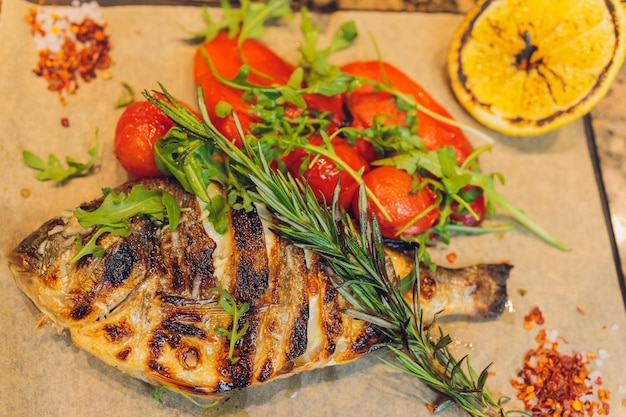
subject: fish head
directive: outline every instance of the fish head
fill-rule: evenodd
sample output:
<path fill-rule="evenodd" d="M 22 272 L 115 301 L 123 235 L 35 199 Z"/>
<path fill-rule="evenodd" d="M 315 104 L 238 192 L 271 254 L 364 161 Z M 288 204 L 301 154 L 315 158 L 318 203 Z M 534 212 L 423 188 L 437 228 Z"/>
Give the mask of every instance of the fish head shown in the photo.
<path fill-rule="evenodd" d="M 128 296 L 144 279 L 145 263 L 141 262 L 146 252 L 150 250 L 140 239 L 128 239 L 108 233 L 98 238 L 98 245 L 104 249 L 104 256 L 87 256 L 77 260 L 73 259 L 79 250 L 79 246 L 92 237 L 94 232 L 93 228 L 83 228 L 72 212 L 65 212 L 45 223 L 23 240 L 9 255 L 9 264 L 17 285 L 32 301 L 48 320 L 59 330 L 96 321 L 105 316 Z M 149 222 L 139 220 L 133 230 L 144 232 Z"/>

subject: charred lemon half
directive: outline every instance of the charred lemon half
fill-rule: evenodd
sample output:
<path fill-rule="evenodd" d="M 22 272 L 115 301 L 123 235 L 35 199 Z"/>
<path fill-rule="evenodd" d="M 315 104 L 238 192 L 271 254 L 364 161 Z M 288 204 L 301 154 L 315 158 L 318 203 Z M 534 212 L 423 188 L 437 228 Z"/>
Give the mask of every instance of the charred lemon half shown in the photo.
<path fill-rule="evenodd" d="M 621 67 L 626 53 L 626 14 L 619 0 L 480 0 L 466 16 L 455 33 L 448 56 L 448 72 L 453 92 L 462 106 L 476 119 L 487 127 L 511 136 L 530 136 L 543 134 L 560 127 L 585 115 L 605 96 Z"/>

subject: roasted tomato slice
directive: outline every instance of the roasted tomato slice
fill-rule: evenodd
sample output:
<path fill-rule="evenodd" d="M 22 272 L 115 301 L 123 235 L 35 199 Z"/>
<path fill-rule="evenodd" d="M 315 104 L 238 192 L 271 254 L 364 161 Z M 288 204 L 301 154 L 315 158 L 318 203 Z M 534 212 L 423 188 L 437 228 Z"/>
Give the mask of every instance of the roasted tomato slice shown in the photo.
<path fill-rule="evenodd" d="M 342 71 L 348 74 L 362 77 L 382 83 L 384 79 L 381 70 L 381 64 L 384 76 L 394 88 L 403 93 L 412 95 L 419 105 L 443 116 L 451 118 L 450 114 L 416 82 L 391 64 L 374 61 L 364 61 L 347 64 L 341 67 Z M 388 124 L 405 125 L 405 113 L 399 110 L 393 100 L 391 94 L 383 91 L 375 91 L 371 85 L 365 85 L 353 91 L 347 99 L 347 104 L 353 119 L 352 125 L 357 128 L 366 128 L 372 125 L 375 117 L 381 118 Z M 418 133 L 424 142 L 427 149 L 431 150 L 446 146 L 454 147 L 456 158 L 459 163 L 463 162 L 472 151 L 472 147 L 462 131 L 458 128 L 434 119 L 422 112 L 418 112 Z"/>
<path fill-rule="evenodd" d="M 248 80 L 254 84 L 263 86 L 287 84 L 295 66 L 283 59 L 265 45 L 253 39 L 246 40 L 242 43 L 240 52 L 237 37 L 230 38 L 226 32 L 220 32 L 214 39 L 201 45 L 196 52 L 194 60 L 194 78 L 196 83 L 202 86 L 209 116 L 217 129 L 229 139 L 239 142 L 240 136 L 232 115 L 225 117 L 218 117 L 215 106 L 222 101 L 228 103 L 237 115 L 244 133 L 249 133 L 252 123 L 261 121 L 255 114 L 252 107 L 254 98 L 247 99 L 242 91 L 227 85 L 215 76 L 214 72 L 227 79 L 233 79 L 239 72 L 244 64 L 242 54 L 248 69 Z M 326 112 L 330 114 L 329 126 L 325 129 L 331 134 L 345 122 L 344 95 L 328 96 L 317 94 L 305 94 L 303 97 L 309 110 L 317 112 Z M 297 117 L 301 111 L 293 106 L 287 106 L 285 112 L 287 117 Z M 206 58 L 205 54 L 210 58 L 210 65 Z"/>
<path fill-rule="evenodd" d="M 239 72 L 244 63 L 241 57 L 241 53 L 245 57 L 246 63 L 250 69 L 248 80 L 257 85 L 286 84 L 295 67 L 284 60 L 263 44 L 253 39 L 246 40 L 242 43 L 240 54 L 237 36 L 230 38 L 227 32 L 222 31 L 213 40 L 201 44 L 195 54 L 193 71 L 195 83 L 202 86 L 208 112 L 211 120 L 218 130 L 229 139 L 239 142 L 240 138 L 232 115 L 225 117 L 218 117 L 215 108 L 217 104 L 223 101 L 231 105 L 241 123 L 244 133 L 249 130 L 251 123 L 258 120 L 251 110 L 251 102 L 243 98 L 243 92 L 228 86 L 215 76 L 214 71 L 226 79 L 233 79 Z M 209 57 L 213 70 L 205 57 L 205 53 Z"/>

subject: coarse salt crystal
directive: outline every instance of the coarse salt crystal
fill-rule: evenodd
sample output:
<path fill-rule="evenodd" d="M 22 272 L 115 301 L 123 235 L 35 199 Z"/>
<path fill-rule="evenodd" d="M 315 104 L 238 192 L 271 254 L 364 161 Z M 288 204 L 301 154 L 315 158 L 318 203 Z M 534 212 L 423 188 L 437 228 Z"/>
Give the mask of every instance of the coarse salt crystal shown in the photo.
<path fill-rule="evenodd" d="M 38 32 L 34 34 L 35 43 L 38 50 L 48 49 L 54 53 L 60 52 L 65 36 L 75 42 L 75 37 L 70 28 L 72 23 L 78 24 L 88 17 L 98 23 L 102 23 L 102 16 L 99 5 L 96 0 L 91 2 L 75 2 L 74 7 L 62 7 L 38 8 L 36 19 L 43 33 Z"/>
<path fill-rule="evenodd" d="M 609 354 L 608 351 L 602 348 L 598 350 L 598 357 L 601 359 L 605 359 L 609 358 Z"/>
<path fill-rule="evenodd" d="M 550 341 L 552 343 L 556 343 L 558 338 L 558 331 L 556 330 L 551 330 L 546 333 L 546 340 Z"/>
<path fill-rule="evenodd" d="M 602 380 L 602 374 L 600 371 L 596 370 L 593 371 L 588 374 L 588 379 L 593 383 L 601 382 Z"/>

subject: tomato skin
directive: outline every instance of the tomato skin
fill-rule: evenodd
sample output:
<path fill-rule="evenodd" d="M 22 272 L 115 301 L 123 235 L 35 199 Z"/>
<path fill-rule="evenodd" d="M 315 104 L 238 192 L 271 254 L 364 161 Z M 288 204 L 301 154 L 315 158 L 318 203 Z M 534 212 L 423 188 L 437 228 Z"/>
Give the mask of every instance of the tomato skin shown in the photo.
<path fill-rule="evenodd" d="M 376 197 L 389 215 L 391 220 L 387 219 L 376 205 L 368 198 L 368 212 L 376 215 L 382 235 L 387 238 L 398 239 L 398 237 L 414 237 L 424 233 L 435 223 L 439 214 L 439 207 L 434 208 L 410 226 L 401 232 L 405 225 L 426 209 L 431 207 L 436 201 L 436 195 L 428 186 L 414 194 L 412 190 L 416 177 L 409 174 L 405 171 L 392 166 L 380 166 L 373 169 L 363 176 L 364 183 Z M 353 197 L 352 208 L 354 214 L 358 216 L 358 194 Z M 422 180 L 418 175 L 417 180 Z"/>
<path fill-rule="evenodd" d="M 365 128 L 371 126 L 375 115 L 388 114 L 388 124 L 405 124 L 403 120 L 405 114 L 398 112 L 390 93 L 379 91 L 373 91 L 373 86 L 365 85 L 355 90 L 348 98 L 347 105 L 354 119 L 353 126 L 359 128 Z M 440 122 L 422 112 L 418 112 L 418 134 L 423 140 L 427 150 L 433 150 L 445 146 L 453 146 L 459 164 L 465 160 L 472 152 L 472 146 L 459 128 Z M 412 95 L 420 105 L 451 119 L 449 112 L 444 108 L 417 83 L 391 64 L 382 62 L 384 73 L 387 79 L 394 88 L 403 93 Z M 342 66 L 341 70 L 348 74 L 364 77 L 375 81 L 383 82 L 380 61 L 359 61 Z"/>
<path fill-rule="evenodd" d="M 356 152 L 368 162 L 370 163 L 380 158 L 380 156 L 371 142 L 365 139 L 361 138 L 357 138 L 351 146 L 355 149 Z"/>
<path fill-rule="evenodd" d="M 222 31 L 213 40 L 203 43 L 196 51 L 193 70 L 195 83 L 202 86 L 208 112 L 211 120 L 217 129 L 226 137 L 240 144 L 240 138 L 232 115 L 222 118 L 216 116 L 215 107 L 221 100 L 229 103 L 239 119 L 244 132 L 248 131 L 251 124 L 259 120 L 251 111 L 251 103 L 243 99 L 243 92 L 236 90 L 225 85 L 216 78 L 201 52 L 201 47 L 209 55 L 217 73 L 226 78 L 231 79 L 236 76 L 243 63 L 237 45 L 238 41 L 237 37 L 229 38 L 227 32 Z M 255 70 L 249 73 L 249 80 L 257 85 L 286 84 L 294 69 L 293 65 L 284 60 L 260 42 L 252 39 L 243 41 L 241 52 L 246 59 L 249 66 Z M 259 75 L 255 71 L 265 74 L 266 76 Z"/>
<path fill-rule="evenodd" d="M 217 129 L 225 136 L 240 145 L 240 136 L 232 115 L 222 118 L 216 116 L 215 107 L 221 101 L 229 103 L 236 114 L 245 133 L 249 131 L 252 123 L 260 121 L 251 108 L 252 103 L 243 98 L 243 92 L 225 85 L 216 78 L 202 54 L 201 48 L 209 55 L 216 72 L 227 79 L 231 79 L 236 76 L 243 64 L 238 48 L 237 37 L 229 38 L 227 33 L 222 31 L 213 40 L 203 43 L 196 51 L 193 70 L 195 83 L 202 86 L 207 107 L 211 120 Z M 253 39 L 248 39 L 243 42 L 241 52 L 245 58 L 249 67 L 253 69 L 249 74 L 249 81 L 258 85 L 286 85 L 296 66 L 283 59 L 265 45 Z M 319 94 L 304 94 L 303 98 L 309 110 L 324 112 L 329 112 L 331 116 L 330 123 L 326 131 L 330 134 L 343 125 L 346 119 L 344 107 L 345 96 L 341 94 L 329 97 Z M 287 116 L 294 117 L 301 113 L 300 109 L 291 106 L 286 109 Z"/>
<path fill-rule="evenodd" d="M 481 224 L 487 213 L 485 196 L 483 192 L 478 186 L 466 186 L 462 191 L 469 191 L 477 193 L 477 194 L 469 204 L 471 208 L 479 217 L 477 220 L 472 214 L 465 210 L 461 211 L 462 209 L 458 202 L 454 201 L 451 204 L 452 212 L 449 217 L 453 222 L 462 224 L 471 227 L 476 227 Z"/>
<path fill-rule="evenodd" d="M 162 175 L 154 160 L 154 146 L 157 140 L 166 134 L 174 124 L 164 113 L 151 103 L 147 101 L 139 101 L 127 106 L 117 122 L 114 141 L 114 148 L 117 158 L 126 171 L 134 178 L 143 178 Z"/>
<path fill-rule="evenodd" d="M 327 134 L 331 134 L 344 125 L 346 118 L 344 106 L 345 98 L 345 94 L 340 94 L 333 96 L 326 96 L 319 94 L 304 94 L 303 97 L 309 110 L 321 112 L 329 112 L 331 115 L 329 126 L 326 130 Z"/>
<path fill-rule="evenodd" d="M 296 152 L 297 157 L 288 158 L 287 166 L 291 174 L 295 177 L 303 178 L 308 184 L 320 202 L 331 203 L 337 184 L 341 181 L 338 204 L 348 210 L 352 200 L 357 191 L 359 186 L 355 179 L 344 171 L 339 169 L 334 161 L 327 157 L 322 155 L 317 156 L 311 165 L 305 167 L 302 173 L 304 159 L 301 152 Z M 350 146 L 346 143 L 337 143 L 333 148 L 336 156 L 349 166 L 356 171 L 362 170 L 367 173 L 370 169 L 369 164 Z"/>

